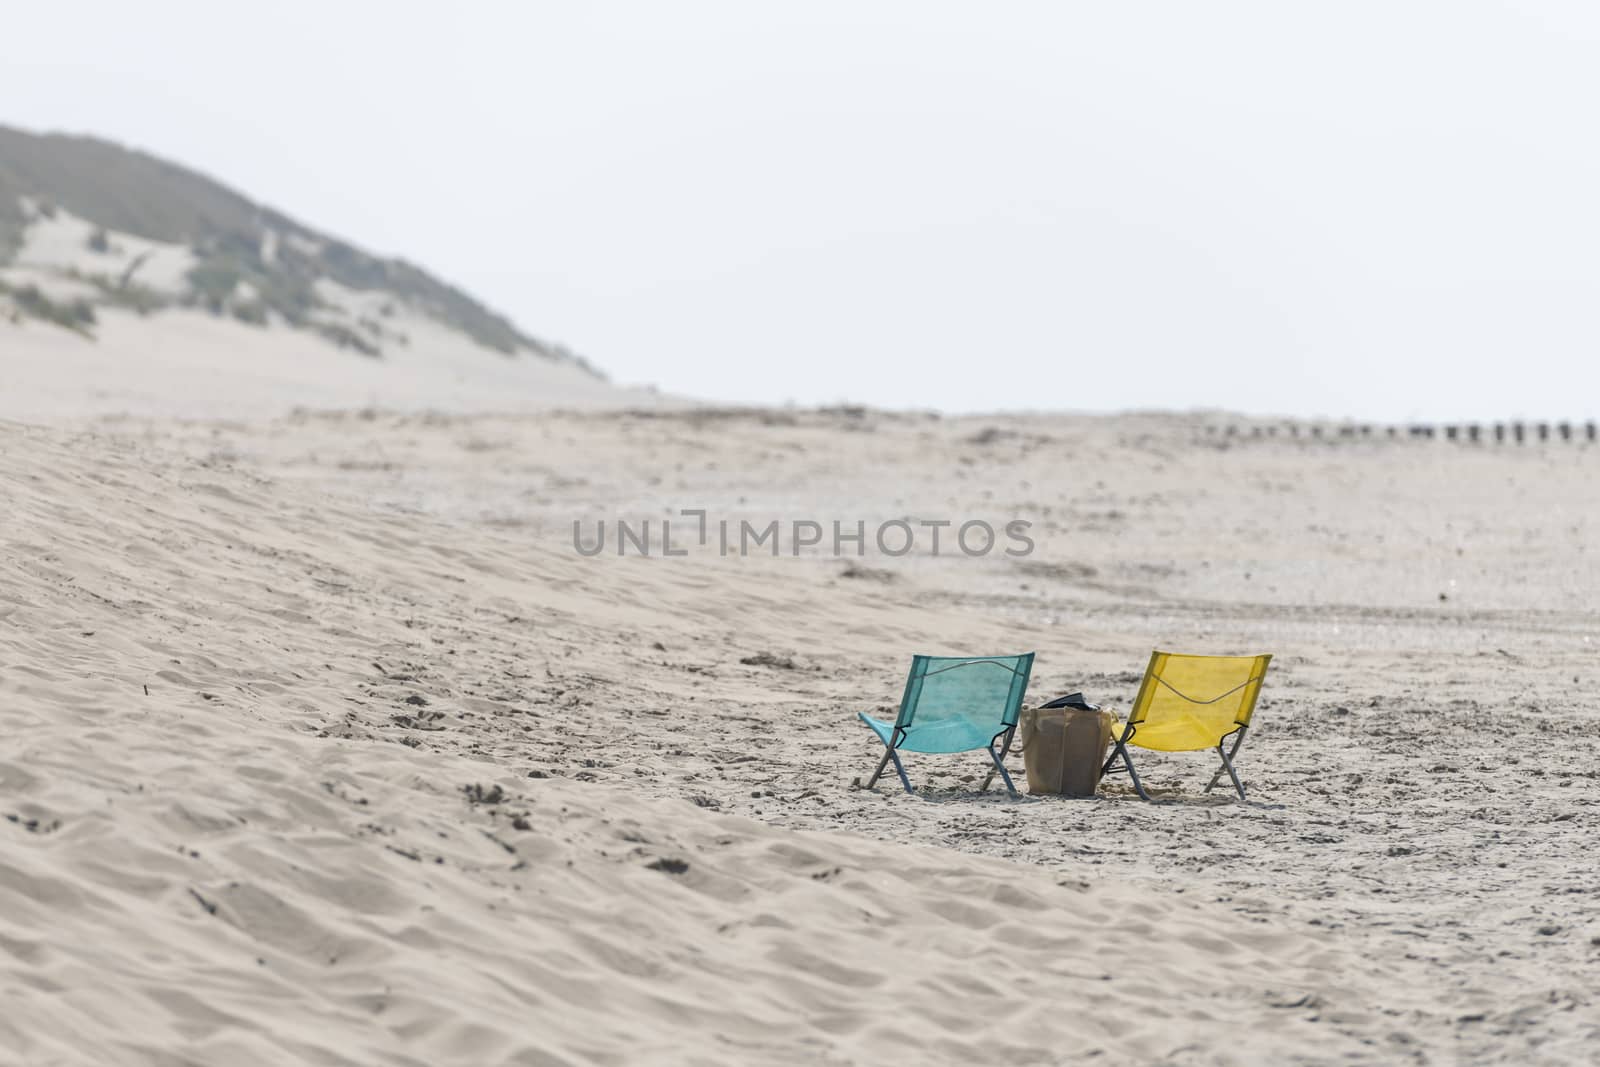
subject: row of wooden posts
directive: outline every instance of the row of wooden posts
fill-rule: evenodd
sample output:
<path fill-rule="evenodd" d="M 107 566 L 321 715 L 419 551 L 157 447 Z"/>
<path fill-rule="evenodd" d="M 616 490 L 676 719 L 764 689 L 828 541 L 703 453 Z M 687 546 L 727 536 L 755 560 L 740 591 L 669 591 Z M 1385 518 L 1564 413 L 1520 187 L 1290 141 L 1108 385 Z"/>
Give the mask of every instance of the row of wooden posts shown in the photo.
<path fill-rule="evenodd" d="M 1380 439 L 1438 439 L 1469 443 L 1523 444 L 1530 441 L 1596 443 L 1600 430 L 1594 420 L 1579 424 L 1570 422 L 1524 422 L 1396 425 L 1348 424 L 1333 426 L 1294 423 L 1280 424 L 1255 424 L 1247 426 L 1207 424 L 1203 430 L 1207 437 L 1250 438 L 1277 437 L 1323 439 L 1335 438 Z"/>

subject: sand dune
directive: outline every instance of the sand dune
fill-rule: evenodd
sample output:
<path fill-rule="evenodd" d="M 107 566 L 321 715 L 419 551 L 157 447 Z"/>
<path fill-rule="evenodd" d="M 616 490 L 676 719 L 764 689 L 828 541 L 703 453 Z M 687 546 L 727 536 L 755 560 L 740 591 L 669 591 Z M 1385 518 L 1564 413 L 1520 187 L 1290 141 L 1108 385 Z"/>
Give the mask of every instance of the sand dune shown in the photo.
<path fill-rule="evenodd" d="M 0 320 L 0 359 L 5 363 L 7 383 L 0 395 L 0 417 L 37 422 L 93 414 L 197 418 L 262 418 L 286 415 L 293 409 L 503 410 L 512 411 L 660 406 L 668 402 L 651 391 L 613 386 L 579 366 L 528 355 L 508 356 L 488 350 L 421 315 L 398 313 L 392 328 L 403 333 L 407 342 L 391 346 L 381 359 L 363 356 L 307 332 L 280 326 L 258 327 L 195 310 L 169 310 L 147 317 L 126 310 L 100 309 L 92 339 L 45 322 Z"/>
<path fill-rule="evenodd" d="M 486 346 L 424 296 L 381 281 L 387 274 L 376 265 L 365 289 L 342 284 L 302 262 L 292 284 L 306 286 L 293 323 L 262 297 L 279 247 L 277 231 L 269 228 L 236 240 L 259 248 L 259 271 L 246 278 L 235 265 L 209 263 L 187 244 L 156 241 L 99 226 L 56 207 L 46 213 L 26 196 L 19 202 L 28 221 L 14 254 L 0 255 L 0 353 L 7 385 L 0 393 L 0 417 L 33 422 L 104 414 L 185 418 L 281 417 L 296 408 L 527 412 L 544 410 L 677 406 L 649 389 L 614 386 L 565 350 L 528 340 L 502 351 Z M 308 255 L 321 256 L 323 246 L 293 234 Z"/>

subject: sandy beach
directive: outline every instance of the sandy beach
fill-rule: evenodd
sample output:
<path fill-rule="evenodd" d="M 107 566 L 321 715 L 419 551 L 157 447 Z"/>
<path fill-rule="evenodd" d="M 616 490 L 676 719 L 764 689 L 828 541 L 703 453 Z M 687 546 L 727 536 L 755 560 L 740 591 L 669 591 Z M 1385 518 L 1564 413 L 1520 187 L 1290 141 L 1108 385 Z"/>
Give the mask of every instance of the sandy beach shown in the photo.
<path fill-rule="evenodd" d="M 772 409 L 483 416 L 349 411 L 227 421 L 142 417 L 0 424 L 0 722 L 10 740 L 1 769 L 0 1045 L 19 1063 L 263 1064 L 932 1063 L 1584 1064 L 1599 1036 L 1600 912 L 1582 856 L 1594 827 L 1597 473 L 1594 448 L 1339 440 L 1224 440 L 1201 432 L 1211 416 L 973 417 Z M 920 795 L 849 787 L 876 759 L 856 711 L 892 711 L 912 652 L 1038 652 L 1029 704 L 1072 690 L 1126 709 L 1153 648 L 1276 655 L 1241 767 L 1251 801 L 1201 792 L 1212 766 L 1202 754 L 1145 757 L 1154 806 L 1112 777 L 1093 800 L 980 793 L 981 755 L 908 757 Z M 767 551 L 580 555 L 572 524 L 679 519 L 684 508 L 733 522 L 1030 521 L 1027 557 Z"/>

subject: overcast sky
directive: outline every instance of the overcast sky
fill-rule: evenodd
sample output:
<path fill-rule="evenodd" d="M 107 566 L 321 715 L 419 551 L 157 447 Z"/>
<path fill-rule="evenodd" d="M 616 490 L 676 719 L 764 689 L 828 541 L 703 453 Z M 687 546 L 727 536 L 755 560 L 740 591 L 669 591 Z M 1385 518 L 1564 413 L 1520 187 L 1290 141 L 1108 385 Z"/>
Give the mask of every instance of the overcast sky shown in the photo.
<path fill-rule="evenodd" d="M 286 0 L 247 8 L 214 0 L 56 1 L 7 6 L 0 46 L 0 122 L 101 134 L 199 168 L 316 227 L 429 268 L 627 381 L 720 400 L 978 409 L 1192 407 L 1385 418 L 1597 415 L 1600 404 L 1600 6 L 1581 3 L 927 3 L 428 3 Z"/>

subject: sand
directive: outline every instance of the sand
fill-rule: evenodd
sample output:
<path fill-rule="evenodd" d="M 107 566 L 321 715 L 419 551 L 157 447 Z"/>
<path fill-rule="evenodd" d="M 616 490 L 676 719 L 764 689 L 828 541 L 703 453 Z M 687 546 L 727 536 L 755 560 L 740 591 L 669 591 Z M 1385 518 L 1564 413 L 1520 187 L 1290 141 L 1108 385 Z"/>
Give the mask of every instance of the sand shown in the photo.
<path fill-rule="evenodd" d="M 184 245 L 163 243 L 100 227 L 55 207 L 48 216 L 39 214 L 37 206 L 25 199 L 23 206 L 31 220 L 24 232 L 24 240 L 14 259 L 22 267 L 75 276 L 104 276 L 167 295 L 180 295 L 187 288 L 186 276 L 198 263 L 193 251 Z M 90 249 L 90 241 L 99 235 L 100 251 Z"/>
<path fill-rule="evenodd" d="M 381 359 L 361 356 L 319 337 L 281 324 L 258 327 L 197 310 L 171 309 L 147 317 L 117 308 L 98 308 L 93 339 L 35 319 L 13 322 L 0 314 L 0 356 L 7 377 L 0 395 L 0 417 L 27 422 L 68 420 L 86 415 L 188 418 L 197 412 L 224 419 L 257 419 L 281 416 L 297 408 L 349 410 L 371 408 L 466 410 L 477 408 L 529 412 L 552 409 L 649 408 L 674 403 L 647 389 L 616 387 L 578 366 L 524 353 L 510 357 L 481 347 L 423 315 L 401 312 L 390 324 L 407 342 L 387 346 Z"/>
<path fill-rule="evenodd" d="M 936 1063 L 1589 1063 L 1599 1030 L 1600 912 L 1586 850 L 1594 824 L 1597 449 L 1370 442 L 1216 442 L 1193 417 L 941 419 L 870 412 L 384 413 L 174 420 L 169 414 L 0 427 L 0 729 L 10 741 L 0 758 L 0 1058 L 29 1064 Z M 1124 708 L 1151 647 L 1277 655 L 1241 766 L 1251 802 L 1204 794 L 1205 756 L 1148 756 L 1146 779 L 1168 803 L 1146 806 L 1116 779 L 1088 801 L 979 794 L 977 757 L 909 757 L 920 795 L 848 787 L 875 759 L 855 712 L 893 706 L 910 652 L 1039 652 L 1032 700 L 1075 689 Z M 736 521 L 1032 520 L 1031 557 L 718 557 L 579 556 L 571 521 L 667 519 L 685 507 Z"/>

